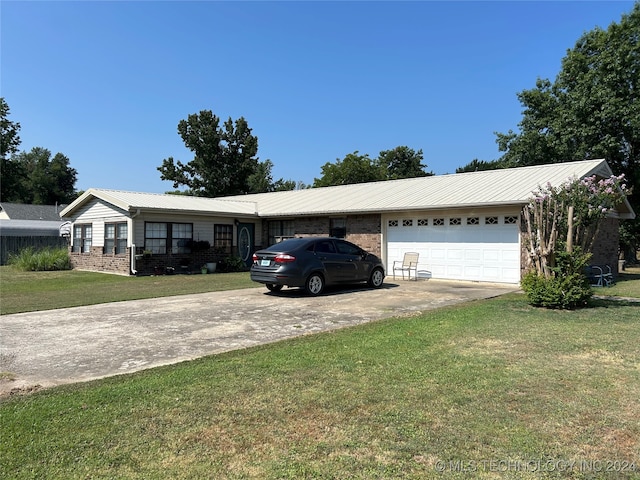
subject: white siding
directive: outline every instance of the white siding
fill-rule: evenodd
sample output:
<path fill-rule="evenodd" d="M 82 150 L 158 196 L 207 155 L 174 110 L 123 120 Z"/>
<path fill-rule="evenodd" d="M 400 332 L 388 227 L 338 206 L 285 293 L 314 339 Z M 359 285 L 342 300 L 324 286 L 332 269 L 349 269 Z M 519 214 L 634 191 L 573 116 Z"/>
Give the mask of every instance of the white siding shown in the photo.
<path fill-rule="evenodd" d="M 128 217 L 128 212 L 103 201 L 99 199 L 94 199 L 80 208 L 72 218 L 74 222 L 78 222 L 85 223 L 89 220 L 118 220 L 122 221 Z"/>
<path fill-rule="evenodd" d="M 70 220 L 75 224 L 92 224 L 92 246 L 97 247 L 104 247 L 104 227 L 105 223 L 120 222 L 124 222 L 128 221 L 128 216 L 127 212 L 99 199 L 94 199 L 84 205 L 76 211 L 74 216 Z M 128 245 L 131 246 L 131 236 L 129 234 Z M 73 232 L 70 239 L 73 243 Z"/>

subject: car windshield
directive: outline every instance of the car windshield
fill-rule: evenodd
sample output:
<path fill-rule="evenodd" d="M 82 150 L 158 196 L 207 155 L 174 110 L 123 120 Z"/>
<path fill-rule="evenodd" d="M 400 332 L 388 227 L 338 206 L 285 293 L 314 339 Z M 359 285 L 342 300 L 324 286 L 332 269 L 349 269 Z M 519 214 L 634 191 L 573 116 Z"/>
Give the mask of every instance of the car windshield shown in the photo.
<path fill-rule="evenodd" d="M 278 252 L 295 250 L 309 242 L 309 240 L 304 238 L 295 238 L 293 239 L 287 239 L 273 245 L 272 245 L 265 249 L 267 251 Z"/>

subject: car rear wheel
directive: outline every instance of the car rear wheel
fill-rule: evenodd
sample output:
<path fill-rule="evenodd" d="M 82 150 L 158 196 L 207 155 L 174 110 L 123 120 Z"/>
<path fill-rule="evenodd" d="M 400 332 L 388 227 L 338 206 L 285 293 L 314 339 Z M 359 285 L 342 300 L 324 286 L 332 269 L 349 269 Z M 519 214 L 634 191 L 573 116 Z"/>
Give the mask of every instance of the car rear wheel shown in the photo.
<path fill-rule="evenodd" d="M 324 280 L 323 276 L 317 273 L 312 273 L 307 279 L 305 286 L 306 291 L 311 295 L 316 296 L 322 292 L 324 288 Z"/>
<path fill-rule="evenodd" d="M 377 268 L 372 271 L 372 272 L 368 281 L 368 285 L 371 287 L 375 288 L 379 288 L 382 286 L 384 279 L 384 274 L 382 270 L 383 269 Z"/>
<path fill-rule="evenodd" d="M 274 292 L 278 292 L 283 289 L 283 285 L 271 284 L 266 284 L 266 287 L 269 291 Z"/>

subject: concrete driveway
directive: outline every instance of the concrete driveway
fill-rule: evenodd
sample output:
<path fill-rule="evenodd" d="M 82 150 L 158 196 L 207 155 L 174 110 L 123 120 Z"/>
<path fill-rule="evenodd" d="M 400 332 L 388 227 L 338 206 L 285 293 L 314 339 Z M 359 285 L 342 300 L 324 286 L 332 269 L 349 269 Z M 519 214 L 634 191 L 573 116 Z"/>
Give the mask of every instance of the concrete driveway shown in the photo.
<path fill-rule="evenodd" d="M 363 287 L 329 290 L 321 297 L 310 297 L 295 289 L 285 289 L 278 293 L 270 293 L 263 287 L 249 289 L 122 302 L 29 313 L 0 316 L 0 372 L 10 372 L 11 376 L 0 374 L 0 395 L 121 374 L 302 335 L 331 330 L 395 316 L 402 316 L 457 303 L 491 297 L 518 290 L 518 286 L 510 285 L 430 280 L 406 281 L 387 279 L 383 287 L 376 290 Z"/>

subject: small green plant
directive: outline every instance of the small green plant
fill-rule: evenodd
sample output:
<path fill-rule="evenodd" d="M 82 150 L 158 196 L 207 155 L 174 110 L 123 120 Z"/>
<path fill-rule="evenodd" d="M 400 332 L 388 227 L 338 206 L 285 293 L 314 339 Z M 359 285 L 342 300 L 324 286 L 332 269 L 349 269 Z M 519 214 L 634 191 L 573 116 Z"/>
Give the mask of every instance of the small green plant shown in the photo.
<path fill-rule="evenodd" d="M 558 250 L 555 257 L 556 263 L 552 270 L 554 275 L 549 278 L 533 270 L 524 276 L 521 282 L 521 286 L 530 303 L 534 306 L 558 309 L 573 309 L 586 306 L 593 293 L 588 280 L 584 273 L 584 269 L 588 264 L 591 254 L 582 252 L 580 248 L 576 247 L 573 252 Z"/>
<path fill-rule="evenodd" d="M 223 272 L 241 272 L 247 270 L 246 266 L 243 260 L 238 256 L 229 256 L 220 261 L 219 264 L 220 270 Z"/>
<path fill-rule="evenodd" d="M 40 271 L 69 270 L 72 268 L 70 258 L 66 248 L 45 248 L 40 250 L 36 250 L 31 246 L 20 251 L 18 254 L 10 255 L 8 260 L 8 264 L 19 270 L 26 271 Z"/>

